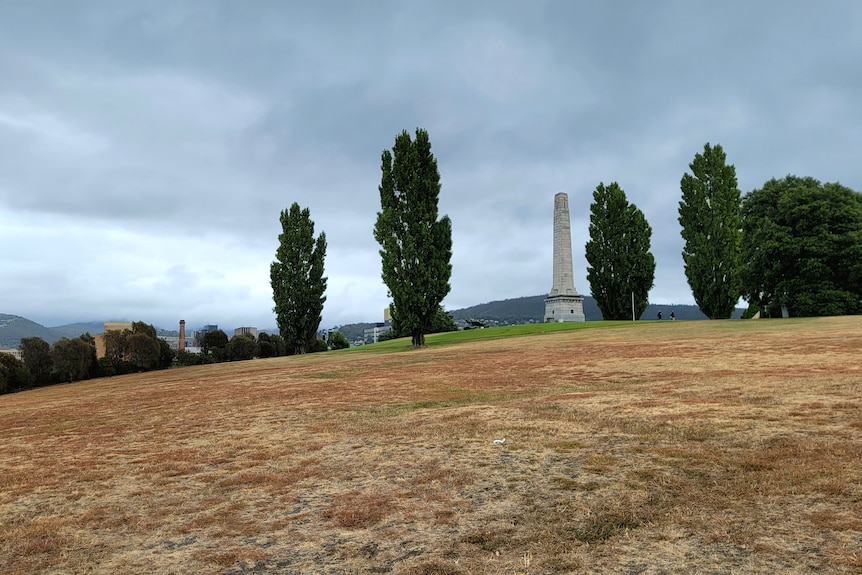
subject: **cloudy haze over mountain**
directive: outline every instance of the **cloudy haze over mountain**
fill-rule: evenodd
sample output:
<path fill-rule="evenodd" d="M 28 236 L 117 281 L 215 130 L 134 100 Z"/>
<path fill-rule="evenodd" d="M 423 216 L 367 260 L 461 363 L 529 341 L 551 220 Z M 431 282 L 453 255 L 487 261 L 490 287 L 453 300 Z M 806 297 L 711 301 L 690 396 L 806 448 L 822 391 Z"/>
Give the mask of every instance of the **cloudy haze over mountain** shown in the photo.
<path fill-rule="evenodd" d="M 171 328 L 181 317 L 191 324 L 274 326 L 269 273 L 279 235 L 279 212 L 295 201 L 310 209 L 317 231 L 326 231 L 328 289 L 323 326 L 378 319 L 388 302 L 372 228 L 379 205 L 380 154 L 402 129 L 427 128 L 442 176 L 441 211 L 453 219 L 453 290 L 444 303 L 449 310 L 492 300 L 544 293 L 550 288 L 553 195 L 567 191 L 571 205 L 576 288 L 589 294 L 584 253 L 592 192 L 599 182 L 617 181 L 652 224 L 657 276 L 651 302 L 693 303 L 683 272 L 677 211 L 680 178 L 706 141 L 723 145 L 744 193 L 788 172 L 862 189 L 862 73 L 862 4 L 854 0 L 808 1 L 436 1 L 221 1 L 5 0 L 0 3 L 0 312 L 21 315 L 47 325 L 98 319 L 140 320 Z"/>

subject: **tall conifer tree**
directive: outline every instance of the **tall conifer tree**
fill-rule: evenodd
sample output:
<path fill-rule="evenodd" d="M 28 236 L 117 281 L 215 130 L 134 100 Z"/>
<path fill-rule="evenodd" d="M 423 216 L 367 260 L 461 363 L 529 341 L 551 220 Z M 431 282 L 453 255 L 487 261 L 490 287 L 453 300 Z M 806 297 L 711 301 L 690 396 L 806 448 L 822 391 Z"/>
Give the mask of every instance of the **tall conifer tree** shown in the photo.
<path fill-rule="evenodd" d="M 445 215 L 438 220 L 438 200 L 441 187 L 440 177 L 427 132 L 417 128 L 414 141 L 406 130 L 397 136 L 392 151 L 386 150 L 382 153 L 382 179 L 379 187 L 381 206 L 374 229 L 374 237 L 381 246 L 382 277 L 392 299 L 391 313 L 393 321 L 411 334 L 413 346 L 421 346 L 443 299 L 450 292 L 452 242 L 450 219 Z"/>
<path fill-rule="evenodd" d="M 586 243 L 587 276 L 592 294 L 605 320 L 620 320 L 640 317 L 648 306 L 648 292 L 654 286 L 655 260 L 650 251 L 650 245 L 652 230 L 642 212 L 633 204 L 629 204 L 624 191 L 614 182 L 607 186 L 601 182 L 594 191 L 589 226 L 590 240 Z M 634 311 L 631 307 L 634 298 Z"/>
<path fill-rule="evenodd" d="M 277 325 L 290 353 L 297 354 L 305 353 L 316 339 L 324 303 L 327 278 L 323 276 L 326 247 L 326 237 L 324 232 L 314 239 L 314 225 L 308 208 L 302 209 L 294 202 L 288 210 L 282 210 L 280 217 L 282 228 L 276 253 L 276 261 L 272 262 L 270 271 Z"/>
<path fill-rule="evenodd" d="M 711 146 L 706 143 L 702 154 L 698 152 L 690 166 L 691 174 L 685 173 L 681 180 L 682 199 L 679 204 L 679 221 L 685 245 L 682 253 L 686 276 L 694 298 L 701 311 L 710 319 L 729 319 L 742 294 L 741 279 L 741 193 L 737 186 L 735 167 L 726 163 L 726 155 L 720 145 Z"/>

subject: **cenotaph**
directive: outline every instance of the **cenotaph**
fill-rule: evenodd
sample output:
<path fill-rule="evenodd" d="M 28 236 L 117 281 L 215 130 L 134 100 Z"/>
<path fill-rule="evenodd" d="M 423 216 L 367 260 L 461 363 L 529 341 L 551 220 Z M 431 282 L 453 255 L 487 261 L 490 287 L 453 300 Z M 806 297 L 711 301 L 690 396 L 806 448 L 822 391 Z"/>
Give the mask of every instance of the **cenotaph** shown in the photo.
<path fill-rule="evenodd" d="M 577 293 L 574 285 L 571 235 L 568 197 L 566 193 L 556 193 L 554 200 L 553 276 L 553 282 L 551 290 L 545 301 L 544 322 L 585 322 L 583 307 L 584 298 Z"/>

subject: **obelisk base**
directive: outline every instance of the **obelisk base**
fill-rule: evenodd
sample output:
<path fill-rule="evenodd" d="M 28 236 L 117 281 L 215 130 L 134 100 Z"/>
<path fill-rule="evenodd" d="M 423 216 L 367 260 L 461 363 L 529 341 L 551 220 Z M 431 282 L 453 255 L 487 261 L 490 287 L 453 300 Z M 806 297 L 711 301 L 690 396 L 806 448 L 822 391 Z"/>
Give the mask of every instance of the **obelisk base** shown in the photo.
<path fill-rule="evenodd" d="M 584 296 L 576 295 L 556 295 L 545 298 L 545 308 L 544 323 L 565 322 L 585 322 L 585 315 L 583 309 Z"/>

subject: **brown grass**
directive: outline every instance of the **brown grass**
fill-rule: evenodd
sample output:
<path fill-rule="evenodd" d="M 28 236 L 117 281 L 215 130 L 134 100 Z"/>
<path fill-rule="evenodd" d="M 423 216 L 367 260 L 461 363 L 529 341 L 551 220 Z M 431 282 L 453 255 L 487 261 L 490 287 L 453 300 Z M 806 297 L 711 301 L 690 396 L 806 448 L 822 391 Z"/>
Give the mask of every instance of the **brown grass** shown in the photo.
<path fill-rule="evenodd" d="M 334 353 L 188 368 L 65 385 L 0 397 L 0 571 L 11 575 L 41 573 L 391 573 L 395 574 L 634 573 L 862 573 L 862 317 L 807 320 L 655 323 L 605 329 L 587 329 L 390 353 Z"/>

